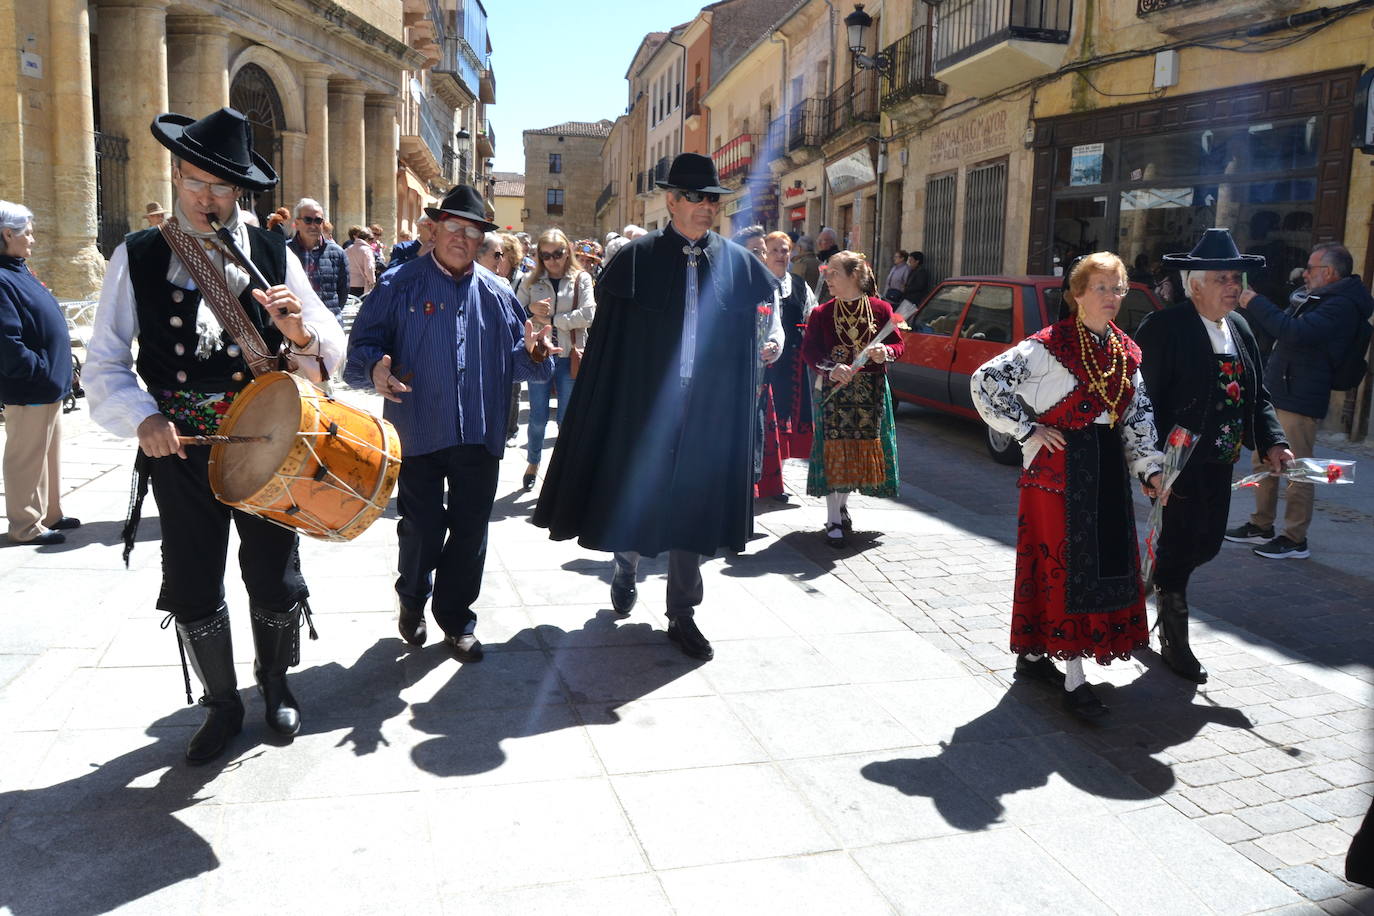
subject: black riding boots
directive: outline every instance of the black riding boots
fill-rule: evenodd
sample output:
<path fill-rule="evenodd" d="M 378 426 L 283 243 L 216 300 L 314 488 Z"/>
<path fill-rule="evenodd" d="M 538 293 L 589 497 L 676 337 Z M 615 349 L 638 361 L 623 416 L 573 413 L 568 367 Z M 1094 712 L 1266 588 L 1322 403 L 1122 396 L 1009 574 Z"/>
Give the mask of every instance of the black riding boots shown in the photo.
<path fill-rule="evenodd" d="M 1208 673 L 1192 652 L 1189 642 L 1189 614 L 1185 595 L 1181 592 L 1171 592 L 1156 590 L 1157 617 L 1160 645 L 1160 654 L 1167 665 L 1181 677 L 1199 684 L 1207 683 Z"/>
<path fill-rule="evenodd" d="M 237 689 L 228 612 L 226 605 L 221 605 L 212 615 L 188 624 L 177 622 L 176 627 L 185 658 L 205 689 L 199 702 L 207 711 L 205 721 L 192 737 L 186 749 L 187 760 L 193 764 L 205 763 L 221 754 L 232 737 L 241 731 L 244 714 L 244 707 Z M 187 679 L 187 695 L 190 702 L 190 685 Z"/>
<path fill-rule="evenodd" d="M 285 611 L 274 611 L 254 606 L 249 609 L 256 655 L 254 673 L 264 702 L 266 723 L 277 733 L 292 737 L 300 731 L 299 707 L 287 684 L 286 673 L 289 667 L 299 663 L 299 633 L 301 605 L 297 604 Z"/>

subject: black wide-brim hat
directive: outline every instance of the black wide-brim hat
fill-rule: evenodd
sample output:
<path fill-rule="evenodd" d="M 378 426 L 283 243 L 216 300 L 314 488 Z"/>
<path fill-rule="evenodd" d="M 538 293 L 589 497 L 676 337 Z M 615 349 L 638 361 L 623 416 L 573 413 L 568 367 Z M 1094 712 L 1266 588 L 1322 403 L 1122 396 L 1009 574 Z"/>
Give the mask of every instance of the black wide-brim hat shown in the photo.
<path fill-rule="evenodd" d="M 486 231 L 493 231 L 497 229 L 497 224 L 486 220 L 486 202 L 475 188 L 469 185 L 456 185 L 448 192 L 438 207 L 425 207 L 425 213 L 432 219 L 439 222 L 445 215 L 460 217 L 476 223 Z"/>
<path fill-rule="evenodd" d="M 238 187 L 259 192 L 270 190 L 278 184 L 278 175 L 268 161 L 253 150 L 251 126 L 243 114 L 232 108 L 222 108 L 199 120 L 181 114 L 165 113 L 157 116 L 150 126 L 154 137 L 180 159 Z"/>
<path fill-rule="evenodd" d="M 1192 270 L 1239 270 L 1244 271 L 1260 269 L 1266 266 L 1265 257 L 1256 255 L 1241 255 L 1228 228 L 1212 228 L 1205 230 L 1201 239 L 1189 254 L 1166 254 L 1161 260 L 1166 268 L 1183 271 Z"/>
<path fill-rule="evenodd" d="M 693 153 L 681 153 L 672 161 L 666 181 L 655 181 L 656 186 L 663 189 L 722 194 L 731 194 L 731 189 L 721 186 L 715 162 L 710 157 Z"/>

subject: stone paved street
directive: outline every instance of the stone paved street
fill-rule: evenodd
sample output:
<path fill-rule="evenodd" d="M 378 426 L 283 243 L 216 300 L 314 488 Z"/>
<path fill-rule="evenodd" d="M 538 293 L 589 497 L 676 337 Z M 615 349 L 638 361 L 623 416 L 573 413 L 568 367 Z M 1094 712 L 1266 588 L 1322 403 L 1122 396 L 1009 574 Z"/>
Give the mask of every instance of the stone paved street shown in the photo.
<path fill-rule="evenodd" d="M 1345 849 L 1374 795 L 1374 646 L 1370 610 L 1374 493 L 1369 484 L 1320 491 L 1310 561 L 1265 562 L 1230 544 L 1193 587 L 1195 645 L 1213 678 L 1196 692 L 1148 653 L 1088 674 L 1113 710 L 1109 724 L 1088 730 L 1063 715 L 1054 696 L 1011 680 L 1005 617 L 1012 573 L 1016 474 L 983 454 L 977 427 L 905 407 L 900 413 L 903 488 L 898 501 L 853 500 L 857 546 L 837 552 L 820 543 L 820 501 L 803 497 L 804 471 L 789 466 L 790 506 L 760 505 L 759 534 L 744 554 L 709 561 L 700 623 L 718 650 L 712 663 L 689 662 L 664 640 L 663 564 L 646 562 L 639 606 L 624 620 L 608 610 L 609 557 L 557 542 L 526 523 L 533 497 L 520 491 L 521 453 L 503 462 L 478 630 L 489 652 L 482 664 L 460 666 L 438 644 L 411 651 L 397 638 L 391 604 L 396 529 L 391 513 L 351 545 L 303 543 L 320 640 L 306 641 L 291 685 L 303 705 L 304 731 L 288 746 L 269 735 L 253 688 L 245 598 L 233 574 L 228 583 L 247 722 L 227 759 L 196 769 L 181 763 L 182 746 L 201 717 L 185 700 L 173 635 L 157 626 L 158 525 L 152 500 L 128 571 L 116 546 L 126 507 L 132 446 L 93 427 L 85 404 L 65 419 L 65 510 L 87 521 L 62 548 L 0 548 L 0 911 L 17 914 L 318 912 L 687 914 L 704 913 L 1374 913 L 1374 894 L 1340 880 Z"/>

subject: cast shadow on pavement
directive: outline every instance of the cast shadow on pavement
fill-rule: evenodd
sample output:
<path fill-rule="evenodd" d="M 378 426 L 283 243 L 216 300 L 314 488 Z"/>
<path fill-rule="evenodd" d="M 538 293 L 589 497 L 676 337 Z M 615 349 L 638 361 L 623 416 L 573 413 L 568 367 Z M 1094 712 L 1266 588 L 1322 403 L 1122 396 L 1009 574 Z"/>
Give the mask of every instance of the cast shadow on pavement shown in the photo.
<path fill-rule="evenodd" d="M 1167 682 L 1179 679 L 1159 665 L 1124 687 L 1096 686 L 1099 695 L 1112 711 L 1108 724 L 1086 728 L 1057 709 L 1057 690 L 1020 683 L 1013 684 L 993 709 L 958 727 L 936 756 L 871 762 L 860 770 L 865 779 L 895 788 L 906 796 L 928 796 L 948 825 L 961 830 L 984 830 L 1008 816 L 1023 816 L 1029 807 L 1072 804 L 1073 795 L 1050 783 L 1055 775 L 1079 791 L 1104 799 L 1145 802 L 1164 793 L 1176 783 L 1172 767 L 1155 758 L 1174 745 L 1186 743 L 1208 725 L 1247 729 L 1251 723 L 1239 710 L 1191 703 L 1192 689 L 1182 690 Z M 1154 731 L 1140 726 L 1147 721 L 1168 726 Z M 1017 793 L 1035 789 L 1044 792 L 1015 799 Z M 1036 723 L 1050 726 L 1051 731 L 1036 734 Z"/>
<path fill-rule="evenodd" d="M 506 765 L 508 756 L 501 743 L 583 725 L 610 724 L 619 720 L 616 708 L 656 691 L 704 664 L 686 657 L 660 637 L 651 623 L 628 623 L 611 610 L 600 610 L 578 630 L 570 631 L 547 625 L 522 630 L 504 644 L 486 644 L 486 659 L 479 665 L 463 665 L 428 701 L 411 706 L 413 728 L 436 736 L 413 747 L 411 760 L 421 769 L 442 777 L 477 775 Z M 598 710 L 585 723 L 568 704 L 593 704 Z M 551 664 L 546 653 L 527 649 L 539 641 L 554 648 Z"/>
<path fill-rule="evenodd" d="M 285 742 L 266 727 L 255 686 L 240 686 L 246 709 L 244 728 L 221 757 L 202 766 L 191 766 L 183 759 L 185 744 L 203 719 L 198 708 L 186 706 L 154 722 L 145 733 L 157 740 L 92 767 L 90 772 L 44 788 L 0 792 L 0 911 L 22 916 L 84 916 L 108 912 L 183 881 L 214 871 L 221 864 L 210 841 L 189 825 L 214 818 L 178 815 L 216 797 L 215 780 L 275 751 L 265 746 Z M 356 755 L 371 753 L 381 742 L 380 723 L 406 709 L 399 690 L 424 674 L 406 654 L 399 639 L 385 639 L 372 646 L 351 666 L 329 663 L 292 672 L 290 683 L 303 708 L 302 736 L 336 730 L 345 720 L 354 726 L 339 744 L 352 743 Z M 436 653 L 431 663 L 438 665 L 445 659 Z"/>

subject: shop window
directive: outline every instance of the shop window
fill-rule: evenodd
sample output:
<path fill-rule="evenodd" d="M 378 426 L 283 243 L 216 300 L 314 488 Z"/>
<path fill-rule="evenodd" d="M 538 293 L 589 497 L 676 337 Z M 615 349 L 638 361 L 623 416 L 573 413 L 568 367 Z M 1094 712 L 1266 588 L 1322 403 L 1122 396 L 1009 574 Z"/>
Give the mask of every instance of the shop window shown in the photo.
<path fill-rule="evenodd" d="M 949 276 L 953 271 L 953 251 L 955 211 L 956 174 L 950 173 L 928 179 L 926 185 L 926 203 L 924 217 L 924 248 L 925 260 L 932 282 L 937 282 Z"/>
<path fill-rule="evenodd" d="M 1121 156 L 1122 162 L 1121 181 L 1149 181 L 1172 177 L 1218 175 L 1230 176 L 1316 169 L 1321 138 L 1317 129 L 1317 117 L 1268 121 L 1143 136 L 1122 144 Z"/>
<path fill-rule="evenodd" d="M 1057 265 L 1066 273 L 1075 257 L 1097 251 L 1113 249 L 1107 223 L 1107 196 L 1095 196 L 1088 198 L 1066 198 L 1056 200 L 1054 206 L 1053 229 Z"/>
<path fill-rule="evenodd" d="M 968 173 L 964 220 L 963 253 L 963 274 L 997 274 L 1002 272 L 1007 182 L 1007 160 L 1002 160 L 970 169 Z"/>
<path fill-rule="evenodd" d="M 940 287 L 910 321 L 910 325 L 915 332 L 922 334 L 952 336 L 958 323 L 959 318 L 974 289 L 973 284 L 947 284 Z"/>
<path fill-rule="evenodd" d="M 982 284 L 974 298 L 961 329 L 960 337 L 998 343 L 1010 343 L 1012 339 L 1012 323 L 1013 303 L 1016 290 L 1009 286 Z"/>

